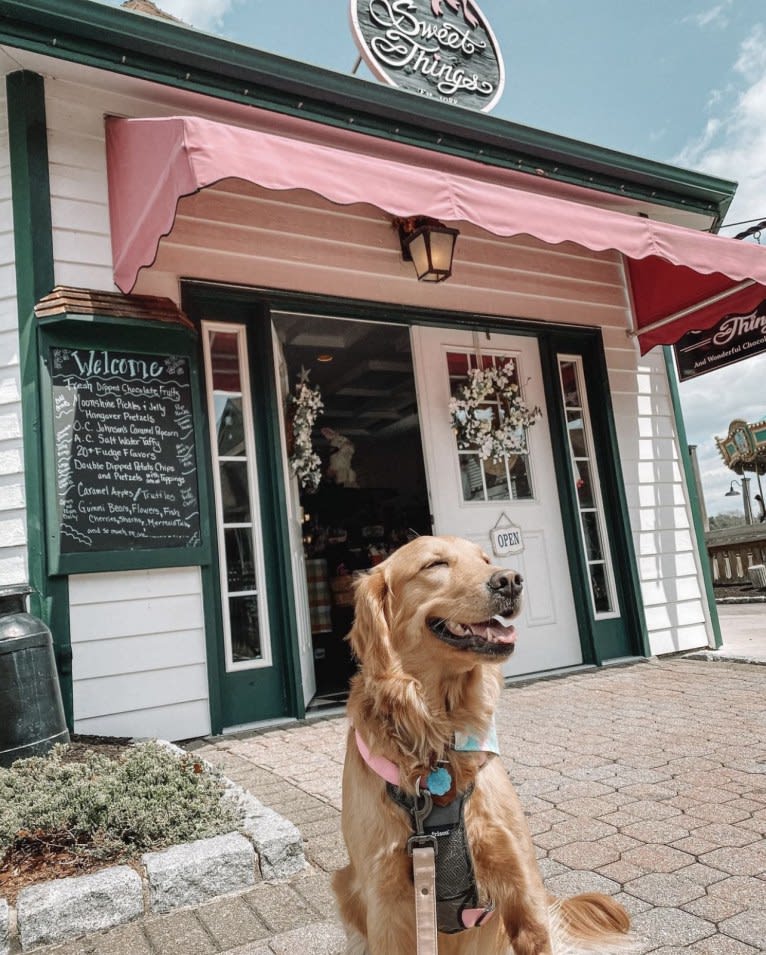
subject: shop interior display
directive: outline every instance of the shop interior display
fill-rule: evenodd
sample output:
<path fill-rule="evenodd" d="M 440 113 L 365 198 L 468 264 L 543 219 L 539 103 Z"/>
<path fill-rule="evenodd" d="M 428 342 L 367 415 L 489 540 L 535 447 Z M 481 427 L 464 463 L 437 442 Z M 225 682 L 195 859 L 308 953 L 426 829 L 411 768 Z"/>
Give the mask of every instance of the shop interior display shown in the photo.
<path fill-rule="evenodd" d="M 431 531 L 408 328 L 345 320 L 289 315 L 276 315 L 275 324 L 280 341 L 290 396 L 302 382 L 318 392 L 323 406 L 311 429 L 311 447 L 320 460 L 320 478 L 314 491 L 311 482 L 299 490 L 304 521 L 303 539 L 318 695 L 320 699 L 342 698 L 356 666 L 345 638 L 353 619 L 353 575 L 375 565 L 412 537 Z"/>

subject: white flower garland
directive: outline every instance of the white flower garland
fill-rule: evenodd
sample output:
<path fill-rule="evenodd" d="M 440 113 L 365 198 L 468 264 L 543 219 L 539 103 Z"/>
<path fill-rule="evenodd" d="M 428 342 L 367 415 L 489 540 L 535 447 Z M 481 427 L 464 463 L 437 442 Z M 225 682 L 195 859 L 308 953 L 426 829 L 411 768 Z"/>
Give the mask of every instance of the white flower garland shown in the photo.
<path fill-rule="evenodd" d="M 304 380 L 297 384 L 295 394 L 290 396 L 290 401 L 293 406 L 292 423 L 293 446 L 289 461 L 291 472 L 297 479 L 301 489 L 311 492 L 316 491 L 321 479 L 321 458 L 314 452 L 311 435 L 314 423 L 324 407 L 319 386 L 311 387 Z"/>
<path fill-rule="evenodd" d="M 494 463 L 509 455 L 528 452 L 526 429 L 533 426 L 542 413 L 539 407 L 529 408 L 520 397 L 518 384 L 513 380 L 515 376 L 515 363 L 513 359 L 509 359 L 502 365 L 495 365 L 482 369 L 475 368 L 468 371 L 467 381 L 460 389 L 456 397 L 451 398 L 449 405 L 452 429 L 456 435 L 459 450 L 475 450 L 483 461 L 491 458 Z M 497 410 L 499 410 L 500 426 L 493 428 L 493 421 Z M 499 409 L 491 405 L 495 402 L 499 403 Z"/>

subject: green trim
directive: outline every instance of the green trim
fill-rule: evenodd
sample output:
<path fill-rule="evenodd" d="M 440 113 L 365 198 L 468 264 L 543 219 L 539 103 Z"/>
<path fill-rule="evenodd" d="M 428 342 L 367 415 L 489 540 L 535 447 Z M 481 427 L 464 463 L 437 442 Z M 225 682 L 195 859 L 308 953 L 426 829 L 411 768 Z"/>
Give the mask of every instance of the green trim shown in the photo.
<path fill-rule="evenodd" d="M 545 396 L 557 488 L 562 515 L 562 523 L 576 616 L 583 654 L 583 663 L 601 665 L 602 661 L 595 638 L 592 613 L 589 600 L 590 587 L 578 528 L 579 516 L 577 511 L 570 464 L 567 453 L 568 438 L 559 385 L 557 354 L 562 350 L 554 334 L 540 339 L 539 344 Z M 579 338 L 578 354 L 593 344 L 594 334 L 586 331 Z"/>
<path fill-rule="evenodd" d="M 218 286 L 204 286 L 204 296 L 190 283 L 183 283 L 181 289 L 183 311 L 198 325 L 203 321 L 222 321 L 242 324 L 247 328 L 252 403 L 254 416 L 261 531 L 266 562 L 265 568 L 272 655 L 272 668 L 226 672 L 223 651 L 222 597 L 219 570 L 219 548 L 212 520 L 212 566 L 203 570 L 206 619 L 209 623 L 206 635 L 212 720 L 215 733 L 226 727 L 276 717 L 305 715 L 300 668 L 299 645 L 295 612 L 281 446 L 271 334 L 271 321 L 262 299 L 245 290 L 234 291 Z M 257 704 L 265 700 L 271 711 L 257 714 Z M 205 444 L 207 461 L 212 462 L 208 430 Z M 214 511 L 211 489 L 209 514 Z M 212 490 L 212 472 L 208 478 Z"/>
<path fill-rule="evenodd" d="M 680 447 L 683 471 L 689 497 L 689 501 L 693 525 L 713 632 L 715 648 L 719 648 L 724 644 L 715 599 L 710 559 L 707 553 L 702 515 L 696 481 L 690 456 L 688 452 L 688 443 L 673 355 L 672 346 L 663 346 L 666 371 Z"/>
<path fill-rule="evenodd" d="M 287 636 L 284 660 L 288 711 L 301 720 L 305 715 L 295 594 L 288 523 L 288 511 L 278 408 L 279 394 L 278 383 L 275 379 L 275 362 L 271 316 L 262 308 L 262 313 L 254 323 L 249 324 L 251 351 L 258 354 L 258 363 L 251 366 L 263 372 L 262 382 L 266 387 L 260 388 L 259 403 L 261 412 L 260 447 L 265 453 L 259 454 L 259 486 L 262 495 L 266 491 L 266 509 L 271 519 L 264 522 L 263 531 L 270 541 L 269 548 L 276 558 L 270 591 L 279 595 L 276 608 L 270 606 L 272 632 L 282 633 Z"/>
<path fill-rule="evenodd" d="M 205 634 L 209 709 L 212 735 L 219 735 L 224 729 L 222 701 L 222 669 L 218 651 L 219 636 L 222 632 L 220 583 L 217 571 L 218 563 L 217 537 L 214 533 L 211 538 L 211 544 L 213 551 L 213 560 L 210 566 L 201 568 L 202 593 Z M 207 460 L 210 461 L 209 442 L 207 448 Z"/>
<path fill-rule="evenodd" d="M 0 0 L 0 42 L 30 51 L 227 100 L 252 105 L 364 133 L 539 176 L 541 169 L 548 178 L 711 216 L 714 230 L 722 222 L 737 187 L 734 183 L 523 126 L 383 86 L 263 52 L 169 22 L 85 0 Z"/>
<path fill-rule="evenodd" d="M 602 335 L 599 330 L 574 331 L 570 328 L 564 332 L 554 333 L 540 344 L 544 360 L 546 396 L 551 423 L 555 463 L 577 615 L 582 634 L 590 635 L 584 641 L 584 651 L 590 647 L 593 656 L 584 660 L 601 665 L 615 655 L 603 653 L 605 644 L 617 639 L 612 632 L 616 626 L 624 631 L 629 655 L 651 656 L 643 611 L 638 566 L 634 550 L 623 480 L 618 464 L 620 458 L 612 407 Z M 587 566 L 578 527 L 577 493 L 571 475 L 571 466 L 566 450 L 568 437 L 559 380 L 558 358 L 560 354 L 577 355 L 581 357 L 608 536 L 620 613 L 620 618 L 595 619 L 591 605 Z"/>
<path fill-rule="evenodd" d="M 68 580 L 47 576 L 46 534 L 40 392 L 38 376 L 39 360 L 39 340 L 34 308 L 36 302 L 54 287 L 54 273 L 44 83 L 43 78 L 26 70 L 8 74 L 6 82 L 10 163 L 14 228 L 16 289 L 19 330 L 20 365 L 29 583 L 32 589 L 29 609 L 51 628 L 68 728 L 73 729 L 73 705 Z"/>
<path fill-rule="evenodd" d="M 394 312 L 390 303 L 378 303 L 336 296 L 297 292 L 275 288 L 259 287 L 224 287 L 208 281 L 184 281 L 184 291 L 193 295 L 195 301 L 209 306 L 220 305 L 224 297 L 227 302 L 250 305 L 256 302 L 267 305 L 273 311 L 305 311 L 315 315 L 379 321 L 391 325 L 420 325 L 447 328 L 481 329 L 500 333 L 508 332 L 508 323 L 513 321 L 513 334 L 539 336 L 550 332 L 571 333 L 571 326 L 546 321 L 455 311 L 444 312 L 413 306 L 397 306 Z M 594 333 L 598 330 L 585 326 L 583 331 Z M 191 312 L 183 306 L 187 315 Z"/>
<path fill-rule="evenodd" d="M 621 459 L 602 333 L 601 329 L 597 333 L 598 346 L 583 357 L 586 385 L 596 446 L 597 461 L 600 474 L 605 507 L 608 513 L 618 518 L 608 528 L 613 551 L 616 579 L 623 584 L 619 594 L 624 619 L 632 629 L 633 642 L 643 656 L 648 657 L 652 655 L 645 618 L 640 576 L 621 464 Z"/>
<path fill-rule="evenodd" d="M 207 392 L 203 370 L 200 379 L 200 394 L 203 398 L 201 413 L 201 431 L 198 444 L 199 452 L 203 460 L 202 466 L 198 473 L 200 494 L 204 483 L 205 514 L 201 512 L 200 517 L 206 527 L 210 550 L 210 562 L 201 568 L 203 611 L 205 626 L 205 638 L 209 708 L 212 734 L 219 735 L 225 727 L 223 716 L 223 678 L 225 671 L 221 651 L 223 627 L 222 612 L 222 597 L 220 585 L 218 536 L 215 522 L 214 483 L 212 468 L 212 451 L 210 443 L 210 432 L 207 417 Z M 202 343 L 198 334 L 198 366 L 203 369 Z"/>

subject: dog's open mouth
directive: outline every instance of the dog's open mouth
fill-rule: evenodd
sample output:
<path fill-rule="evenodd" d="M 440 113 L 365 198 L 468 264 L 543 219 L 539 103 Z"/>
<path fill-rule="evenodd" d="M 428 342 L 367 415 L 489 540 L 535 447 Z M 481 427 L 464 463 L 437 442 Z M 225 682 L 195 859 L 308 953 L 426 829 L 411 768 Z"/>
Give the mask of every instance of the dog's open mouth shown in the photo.
<path fill-rule="evenodd" d="M 490 619 L 478 623 L 464 624 L 448 619 L 432 619 L 428 621 L 429 628 L 440 640 L 458 649 L 498 656 L 509 656 L 515 648 L 516 632 L 511 616 L 497 614 Z"/>

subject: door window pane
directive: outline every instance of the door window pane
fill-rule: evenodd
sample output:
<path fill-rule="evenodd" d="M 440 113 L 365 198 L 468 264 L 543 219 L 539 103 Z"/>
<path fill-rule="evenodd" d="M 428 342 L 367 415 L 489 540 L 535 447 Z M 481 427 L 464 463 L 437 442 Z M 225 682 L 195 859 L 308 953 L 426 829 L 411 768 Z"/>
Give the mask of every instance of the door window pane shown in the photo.
<path fill-rule="evenodd" d="M 247 461 L 222 461 L 219 466 L 222 510 L 224 524 L 237 523 L 250 523 L 251 514 L 250 503 L 249 470 Z"/>
<path fill-rule="evenodd" d="M 216 421 L 218 454 L 223 457 L 245 456 L 245 441 L 241 398 L 218 394 L 214 396 Z"/>
<path fill-rule="evenodd" d="M 531 499 L 533 494 L 528 451 L 500 456 L 496 459 L 481 456 L 478 445 L 457 448 L 464 502 L 505 501 Z M 504 366 L 512 356 L 499 354 L 483 354 L 478 358 L 474 352 L 461 352 L 448 352 L 446 358 L 451 397 L 458 397 L 466 383 L 466 376 L 469 369 Z M 489 433 L 500 428 L 508 413 L 500 395 L 488 395 L 487 400 L 479 405 L 476 412 L 477 419 L 486 422 Z M 511 382 L 519 387 L 520 375 L 518 365 L 519 357 L 513 356 L 515 367 Z M 518 428 L 514 438 L 522 447 L 526 445 L 525 429 Z"/>
<path fill-rule="evenodd" d="M 238 663 L 258 660 L 261 656 L 258 601 L 256 596 L 242 596 L 229 598 L 229 613 L 232 636 L 232 648 L 233 662 Z"/>
<path fill-rule="evenodd" d="M 507 459 L 503 458 L 496 462 L 489 459 L 484 461 L 483 465 L 487 491 L 487 497 L 491 500 L 510 500 L 511 496 L 509 486 L 507 470 Z"/>
<path fill-rule="evenodd" d="M 575 459 L 588 457 L 587 445 L 581 411 L 567 411 L 567 426 L 571 448 L 571 453 Z"/>
<path fill-rule="evenodd" d="M 602 559 L 602 549 L 599 531 L 597 515 L 594 511 L 583 511 L 581 514 L 582 525 L 586 548 L 586 553 L 589 561 Z"/>
<path fill-rule="evenodd" d="M 611 609 L 610 594 L 610 590 L 605 564 L 592 564 L 590 567 L 590 573 L 591 585 L 596 613 L 608 613 Z"/>
<path fill-rule="evenodd" d="M 252 535 L 249 528 L 237 528 L 226 528 L 224 532 L 225 543 L 228 586 L 229 592 L 251 591 L 256 589 L 255 566 L 252 545 Z"/>
<path fill-rule="evenodd" d="M 258 513 L 257 471 L 255 456 L 253 417 L 247 363 L 246 332 L 245 327 L 203 322 L 203 333 L 208 391 L 209 421 L 214 474 L 224 637 L 224 655 L 227 671 L 271 664 L 270 645 L 261 625 L 267 618 L 260 531 L 254 516 Z"/>
<path fill-rule="evenodd" d="M 574 462 L 575 481 L 578 497 L 579 505 L 582 510 L 586 509 L 593 508 L 595 503 L 594 490 L 589 462 L 586 460 L 578 460 Z"/>
<path fill-rule="evenodd" d="M 241 392 L 241 384 L 238 342 L 238 333 L 217 330 L 209 333 L 209 353 L 210 373 L 214 391 L 219 392 Z"/>
<path fill-rule="evenodd" d="M 599 487 L 597 466 L 593 452 L 593 438 L 584 386 L 583 370 L 580 357 L 562 357 L 558 359 L 562 397 L 568 434 L 568 452 L 576 494 L 583 551 L 587 562 L 593 610 L 595 615 L 617 613 L 617 608 L 613 576 L 610 560 L 602 502 Z"/>
<path fill-rule="evenodd" d="M 459 458 L 463 496 L 464 501 L 486 500 L 483 480 L 483 471 L 481 459 L 476 454 L 460 454 Z"/>

